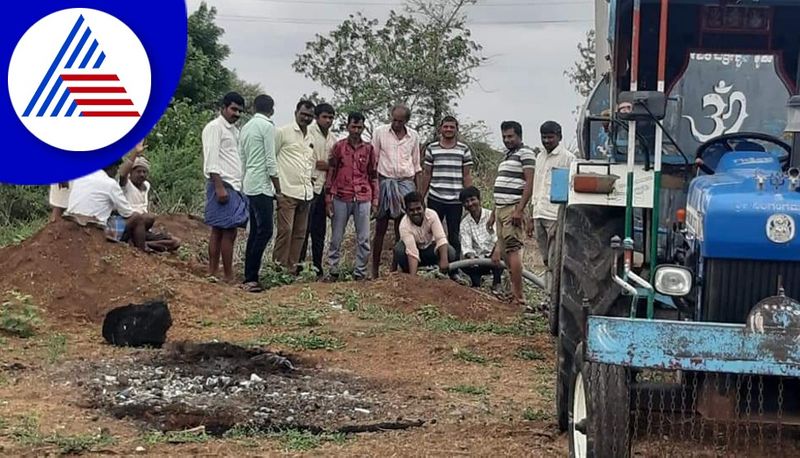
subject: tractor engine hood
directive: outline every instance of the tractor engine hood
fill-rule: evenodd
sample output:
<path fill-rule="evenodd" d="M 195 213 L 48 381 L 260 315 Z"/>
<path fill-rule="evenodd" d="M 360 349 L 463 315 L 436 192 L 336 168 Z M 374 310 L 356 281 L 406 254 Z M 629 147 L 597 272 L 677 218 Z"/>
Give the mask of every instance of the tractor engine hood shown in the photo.
<path fill-rule="evenodd" d="M 686 222 L 689 234 L 694 236 L 700 244 L 700 252 L 703 257 L 783 261 L 800 261 L 800 241 L 797 236 L 797 225 L 800 220 L 800 177 L 782 172 L 778 158 L 771 153 L 759 152 L 730 152 L 721 158 L 715 174 L 700 176 L 691 182 L 687 199 Z"/>

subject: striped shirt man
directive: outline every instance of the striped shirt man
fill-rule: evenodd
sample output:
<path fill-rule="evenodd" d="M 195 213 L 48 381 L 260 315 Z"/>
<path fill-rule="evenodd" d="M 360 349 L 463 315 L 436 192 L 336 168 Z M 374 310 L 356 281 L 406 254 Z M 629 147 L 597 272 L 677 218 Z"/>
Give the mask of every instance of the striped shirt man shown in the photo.
<path fill-rule="evenodd" d="M 429 187 L 429 197 L 440 202 L 460 205 L 459 194 L 464 187 L 464 167 L 473 165 L 472 153 L 467 145 L 457 141 L 454 147 L 448 148 L 443 147 L 440 142 L 434 142 L 425 149 L 424 165 L 431 167 L 431 177 Z"/>
<path fill-rule="evenodd" d="M 507 206 L 514 205 L 520 202 L 522 198 L 525 185 L 524 169 L 535 169 L 536 161 L 536 154 L 532 149 L 524 145 L 517 149 L 506 151 L 504 160 L 499 164 L 494 186 L 494 197 L 496 206 Z"/>

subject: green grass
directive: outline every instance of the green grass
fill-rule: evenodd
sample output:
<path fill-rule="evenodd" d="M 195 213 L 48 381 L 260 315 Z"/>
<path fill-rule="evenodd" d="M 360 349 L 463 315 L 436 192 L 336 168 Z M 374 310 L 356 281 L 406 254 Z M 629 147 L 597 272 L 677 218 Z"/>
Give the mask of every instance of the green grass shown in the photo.
<path fill-rule="evenodd" d="M 16 245 L 29 238 L 47 224 L 48 220 L 47 218 L 40 218 L 29 222 L 19 223 L 10 225 L 0 226 L 0 248 L 7 246 Z"/>
<path fill-rule="evenodd" d="M 115 443 L 117 439 L 103 431 L 96 434 L 84 434 L 66 435 L 59 433 L 49 435 L 45 435 L 40 432 L 39 427 L 38 418 L 32 415 L 22 416 L 19 426 L 12 428 L 11 436 L 14 441 L 24 446 L 31 447 L 53 446 L 59 449 L 59 454 L 80 454 L 91 451 L 99 447 L 105 447 Z"/>
<path fill-rule="evenodd" d="M 448 392 L 471 395 L 480 396 L 485 395 L 489 392 L 487 388 L 478 386 L 462 384 L 447 388 Z"/>
<path fill-rule="evenodd" d="M 45 343 L 47 358 L 48 362 L 52 364 L 58 361 L 66 352 L 67 337 L 62 334 L 53 334 L 46 339 Z"/>
<path fill-rule="evenodd" d="M 325 442 L 331 442 L 342 445 L 346 440 L 346 435 L 337 433 L 335 434 L 315 434 L 311 432 L 293 429 L 290 429 L 274 433 L 270 437 L 277 439 L 281 444 L 285 451 L 307 451 L 317 448 Z"/>
<path fill-rule="evenodd" d="M 38 326 L 43 322 L 39 317 L 39 309 L 33 302 L 31 296 L 12 290 L 5 293 L 4 299 L 0 306 L 0 331 L 23 338 L 27 338 L 34 335 Z"/>
<path fill-rule="evenodd" d="M 207 435 L 204 431 L 171 431 L 166 433 L 158 431 L 150 431 L 142 437 L 143 442 L 149 445 L 153 445 L 167 443 L 177 444 L 184 443 L 204 443 L 211 440 L 211 436 Z"/>
<path fill-rule="evenodd" d="M 259 343 L 267 345 L 277 344 L 287 346 L 295 350 L 317 350 L 321 349 L 330 350 L 338 349 L 344 347 L 344 343 L 333 337 L 327 337 L 311 334 L 279 334 L 262 339 Z"/>
<path fill-rule="evenodd" d="M 518 358 L 525 360 L 532 361 L 536 361 L 545 360 L 545 356 L 543 355 L 535 349 L 528 347 L 520 347 L 515 354 Z"/>
<path fill-rule="evenodd" d="M 465 362 L 481 364 L 486 364 L 487 358 L 467 349 L 453 348 L 453 354 L 454 358 Z"/>
<path fill-rule="evenodd" d="M 529 421 L 551 421 L 554 417 L 552 412 L 541 410 L 535 410 L 529 407 L 523 412 L 523 419 Z"/>
<path fill-rule="evenodd" d="M 270 322 L 264 311 L 259 310 L 252 313 L 245 318 L 241 322 L 242 325 L 253 327 L 262 326 Z"/>
<path fill-rule="evenodd" d="M 314 290 L 309 286 L 305 286 L 299 295 L 299 299 L 307 304 L 309 304 L 317 301 L 317 296 Z"/>
<path fill-rule="evenodd" d="M 382 323 L 385 330 L 400 330 L 405 329 L 414 323 L 414 317 L 408 315 L 404 313 L 387 309 L 383 307 L 371 304 L 360 307 L 357 313 L 357 317 L 362 320 L 375 321 Z"/>
<path fill-rule="evenodd" d="M 448 333 L 453 333 L 457 332 L 466 333 L 485 333 L 499 335 L 508 335 L 529 336 L 536 332 L 530 328 L 529 320 L 519 320 L 516 322 L 508 324 L 503 324 L 492 322 L 478 322 L 462 321 L 451 315 L 442 312 L 434 305 L 425 305 L 416 311 L 416 316 L 428 330 L 435 332 Z"/>
<path fill-rule="evenodd" d="M 342 307 L 346 310 L 350 312 L 354 312 L 360 309 L 360 304 L 361 298 L 358 292 L 352 289 L 350 289 L 343 292 L 337 292 L 337 301 L 342 304 Z"/>

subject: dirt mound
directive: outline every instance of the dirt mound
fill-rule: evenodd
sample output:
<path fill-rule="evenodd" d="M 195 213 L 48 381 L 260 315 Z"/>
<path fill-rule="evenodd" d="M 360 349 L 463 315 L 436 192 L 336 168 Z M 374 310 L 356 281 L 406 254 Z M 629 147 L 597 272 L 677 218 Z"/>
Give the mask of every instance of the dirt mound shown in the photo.
<path fill-rule="evenodd" d="M 363 289 L 376 296 L 386 299 L 391 307 L 410 313 L 415 311 L 426 305 L 433 305 L 450 314 L 459 318 L 479 321 L 495 319 L 499 316 L 512 316 L 519 312 L 518 308 L 512 304 L 499 301 L 491 295 L 481 290 L 464 286 L 449 279 L 433 279 L 420 276 L 413 276 L 397 272 L 384 275 L 378 280 L 364 283 Z"/>
<path fill-rule="evenodd" d="M 149 255 L 133 249 L 127 245 L 107 241 L 102 230 L 92 227 L 82 227 L 63 219 L 49 224 L 32 237 L 19 245 L 0 249 L 0 287 L 4 290 L 17 290 L 32 295 L 36 303 L 44 308 L 48 316 L 54 318 L 99 321 L 110 308 L 131 302 L 169 295 L 168 285 L 171 279 L 185 277 L 189 266 L 182 270 L 176 262 L 164 263 L 165 259 L 178 260 L 175 254 Z M 181 238 L 192 237 L 201 232 L 202 223 L 185 216 L 174 215 L 160 219 L 160 224 Z"/>

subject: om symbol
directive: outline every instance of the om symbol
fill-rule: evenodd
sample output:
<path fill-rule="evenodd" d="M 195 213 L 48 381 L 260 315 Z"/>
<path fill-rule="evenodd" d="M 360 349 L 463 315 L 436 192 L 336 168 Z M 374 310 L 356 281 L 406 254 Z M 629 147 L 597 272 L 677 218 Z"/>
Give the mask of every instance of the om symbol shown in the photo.
<path fill-rule="evenodd" d="M 746 109 L 747 101 L 745 95 L 740 91 L 735 91 L 731 92 L 733 85 L 727 85 L 724 80 L 720 80 L 714 88 L 712 93 L 705 94 L 702 99 L 702 108 L 713 107 L 715 112 L 705 117 L 712 120 L 714 124 L 714 128 L 710 133 L 706 134 L 698 130 L 695 121 L 691 116 L 683 115 L 689 122 L 692 134 L 696 140 L 702 143 L 726 133 L 738 133 L 745 119 L 749 116 Z M 725 123 L 732 118 L 734 111 L 734 106 L 738 101 L 739 107 L 738 116 L 733 124 L 727 129 Z M 722 97 L 729 94 L 727 103 Z"/>

